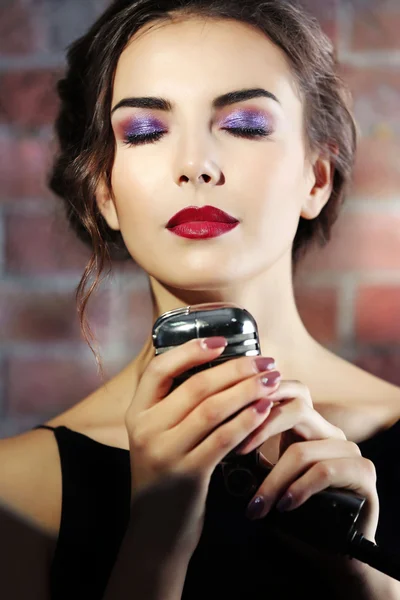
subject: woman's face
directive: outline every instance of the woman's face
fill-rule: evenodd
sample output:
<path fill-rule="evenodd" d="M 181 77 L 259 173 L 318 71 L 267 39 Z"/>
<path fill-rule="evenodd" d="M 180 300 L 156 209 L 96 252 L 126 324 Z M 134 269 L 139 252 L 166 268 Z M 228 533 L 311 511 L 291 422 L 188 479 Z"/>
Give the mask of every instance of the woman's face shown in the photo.
<path fill-rule="evenodd" d="M 263 272 L 290 251 L 303 207 L 315 183 L 312 167 L 305 160 L 305 145 L 302 104 L 296 92 L 293 78 L 283 52 L 259 31 L 240 22 L 191 19 L 157 26 L 133 38 L 119 59 L 113 88 L 112 109 L 126 98 L 149 97 L 163 98 L 171 104 L 170 110 L 129 106 L 117 108 L 111 115 L 116 144 L 115 160 L 112 172 L 113 200 L 97 197 L 108 224 L 121 232 L 130 254 L 141 267 L 160 282 L 178 289 L 201 290 L 229 287 Z M 239 221 L 239 225 L 227 233 L 209 239 L 186 239 L 173 233 L 165 227 L 172 216 L 185 207 L 212 205 L 228 213 Z M 214 107 L 213 101 L 225 93 L 251 89 L 264 89 L 278 99 L 262 96 Z M 143 140 L 143 135 L 152 135 L 154 141 Z"/>

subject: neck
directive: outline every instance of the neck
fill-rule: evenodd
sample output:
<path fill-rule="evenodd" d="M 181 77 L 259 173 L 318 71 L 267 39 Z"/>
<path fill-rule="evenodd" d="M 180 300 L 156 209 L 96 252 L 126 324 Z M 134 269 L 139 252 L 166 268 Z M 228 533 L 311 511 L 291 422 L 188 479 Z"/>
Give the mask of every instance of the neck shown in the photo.
<path fill-rule="evenodd" d="M 298 374 L 309 370 L 308 366 L 315 360 L 316 353 L 323 348 L 313 339 L 306 329 L 298 312 L 294 296 L 290 253 L 287 253 L 267 271 L 228 288 L 208 290 L 180 290 L 169 287 L 150 276 L 150 283 L 153 300 L 153 323 L 162 313 L 184 306 L 210 302 L 232 302 L 248 310 L 257 323 L 262 355 L 275 358 L 278 369 L 284 378 L 297 378 Z M 137 359 L 143 369 L 154 354 L 150 335 Z"/>

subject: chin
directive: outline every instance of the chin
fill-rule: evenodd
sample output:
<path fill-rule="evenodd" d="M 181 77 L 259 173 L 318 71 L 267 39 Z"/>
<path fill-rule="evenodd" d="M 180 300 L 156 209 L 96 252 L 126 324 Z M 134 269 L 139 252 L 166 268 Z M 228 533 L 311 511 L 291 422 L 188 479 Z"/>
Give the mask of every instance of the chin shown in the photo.
<path fill-rule="evenodd" d="M 208 278 L 204 277 L 200 278 L 195 278 L 191 277 L 187 279 L 182 278 L 182 277 L 167 281 L 163 281 L 165 285 L 179 290 L 204 292 L 211 291 L 215 291 L 232 286 L 237 283 L 236 279 L 227 280 L 226 278 L 218 278 L 214 276 L 213 278 Z"/>
<path fill-rule="evenodd" d="M 179 252 L 166 252 L 161 256 L 153 251 L 149 262 L 149 254 L 145 255 L 141 252 L 142 256 L 136 256 L 136 262 L 144 271 L 164 285 L 172 288 L 191 291 L 199 291 L 216 290 L 235 286 L 253 278 L 266 268 L 265 261 L 260 261 L 260 253 L 250 253 L 245 257 L 243 252 L 218 252 L 214 249 L 211 253 L 200 255 L 185 253 L 184 249 Z"/>
<path fill-rule="evenodd" d="M 222 290 L 236 285 L 247 278 L 238 273 L 237 269 L 232 268 L 229 274 L 221 265 L 221 268 L 202 268 L 201 270 L 181 268 L 168 276 L 166 272 L 152 275 L 161 282 L 166 286 L 181 290 L 202 292 Z"/>

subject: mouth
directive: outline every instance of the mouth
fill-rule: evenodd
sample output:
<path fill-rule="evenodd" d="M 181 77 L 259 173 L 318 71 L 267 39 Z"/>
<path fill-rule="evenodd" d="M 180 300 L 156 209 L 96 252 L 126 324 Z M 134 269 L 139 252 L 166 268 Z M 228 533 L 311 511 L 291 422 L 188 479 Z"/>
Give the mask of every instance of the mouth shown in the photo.
<path fill-rule="evenodd" d="M 190 239 L 196 239 L 198 240 L 218 237 L 230 231 L 238 226 L 239 222 L 230 223 L 213 221 L 190 221 L 192 222 L 187 222 L 168 229 L 172 233 L 178 236 Z"/>
<path fill-rule="evenodd" d="M 227 224 L 231 225 L 239 223 L 237 219 L 225 212 L 215 207 L 207 205 L 208 206 L 201 207 L 191 206 L 183 209 L 174 215 L 169 221 L 166 226 L 169 229 L 188 223 L 202 222 Z"/>

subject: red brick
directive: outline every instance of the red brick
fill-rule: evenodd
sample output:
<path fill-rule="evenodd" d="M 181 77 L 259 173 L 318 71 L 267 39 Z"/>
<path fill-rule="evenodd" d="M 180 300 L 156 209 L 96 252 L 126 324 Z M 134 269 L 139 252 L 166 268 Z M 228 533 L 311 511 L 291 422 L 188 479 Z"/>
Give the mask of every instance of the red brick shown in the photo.
<path fill-rule="evenodd" d="M 6 272 L 13 274 L 45 274 L 71 271 L 83 274 L 84 269 L 90 257 L 90 249 L 85 247 L 77 238 L 73 232 L 67 229 L 66 219 L 49 215 L 34 215 L 13 214 L 6 216 Z"/>
<path fill-rule="evenodd" d="M 350 191 L 351 197 L 356 197 L 372 199 L 383 199 L 387 198 L 398 197 L 400 188 L 400 138 L 388 139 L 384 139 L 364 138 L 360 144 L 355 167 L 352 187 Z"/>
<path fill-rule="evenodd" d="M 400 216 L 395 214 L 380 214 L 375 212 L 353 213 L 346 212 L 341 214 L 338 221 L 333 227 L 331 241 L 323 248 L 316 247 L 311 250 L 299 267 L 299 273 L 312 272 L 327 270 L 339 272 L 357 269 L 396 269 L 400 269 Z"/>
<path fill-rule="evenodd" d="M 329 18 L 333 19 L 335 16 L 335 12 L 338 4 L 338 0 L 325 0 L 323 5 L 320 0 L 300 0 L 300 4 L 309 12 L 314 16 L 319 19 Z"/>
<path fill-rule="evenodd" d="M 369 287 L 361 286 L 357 292 L 355 311 L 356 315 L 355 326 L 355 333 L 357 340 L 364 342 L 378 342 L 383 343 L 400 342 L 400 287 L 378 286 L 373 286 Z"/>
<path fill-rule="evenodd" d="M 46 184 L 46 179 L 51 163 L 52 150 L 50 146 L 50 141 L 46 139 L 35 137 L 15 138 L 5 135 L 0 135 L 0 179 L 1 183 L 0 196 L 3 200 L 9 198 L 14 198 L 23 196 L 28 197 L 49 197 L 50 193 Z"/>
<path fill-rule="evenodd" d="M 7 361 L 6 396 L 7 400 L 7 415 L 32 413 L 54 415 L 74 405 L 96 389 L 101 386 L 101 379 L 96 370 L 97 366 L 94 359 L 89 361 L 84 360 L 63 358 L 57 359 L 41 358 L 39 349 L 36 358 L 24 358 L 10 357 Z"/>
<path fill-rule="evenodd" d="M 337 318 L 338 308 L 337 291 L 334 289 L 314 288 L 302 286 L 303 287 L 295 289 L 295 297 L 299 313 L 305 326 L 313 337 L 323 344 L 335 343 L 337 335 Z"/>
<path fill-rule="evenodd" d="M 376 68 L 372 67 L 358 68 L 343 64 L 339 68 L 340 74 L 348 86 L 353 97 L 353 107 L 358 125 L 362 133 L 363 138 L 375 137 L 379 140 L 393 139 L 400 131 L 398 127 L 400 95 L 400 73 L 398 68 L 389 66 Z"/>
<path fill-rule="evenodd" d="M 353 20 L 351 49 L 357 51 L 390 50 L 396 50 L 400 49 L 400 39 L 398 34 L 400 27 L 400 7 L 398 3 L 384 1 L 368 0 L 367 2 L 356 2 L 356 8 Z"/>
<path fill-rule="evenodd" d="M 0 7 L 0 54 L 5 55 L 24 55 L 38 50 L 43 47 L 44 31 L 39 19 L 38 18 L 38 13 L 42 0 L 30 0 L 26 1 L 18 0 L 2 0 Z"/>
<path fill-rule="evenodd" d="M 400 386 L 400 352 L 397 350 L 381 348 L 381 349 L 359 352 L 357 356 L 352 362 L 361 368 L 378 377 L 395 385 Z"/>
<path fill-rule="evenodd" d="M 27 127 L 35 127 L 48 124 L 52 124 L 56 116 L 59 102 L 55 89 L 55 85 L 61 74 L 59 70 L 31 70 L 27 71 L 6 73 L 0 76 L 0 122 Z"/>
<path fill-rule="evenodd" d="M 67 292 L 56 292 L 35 290 L 27 291 L 21 285 L 3 283 L 1 287 L 0 306 L 0 329 L 2 342 L 26 342 L 75 341 L 84 340 L 81 333 L 75 298 L 75 291 Z M 104 340 L 108 333 L 111 307 L 111 291 L 106 289 L 100 289 L 97 293 L 92 295 L 88 305 L 87 315 L 91 329 L 98 339 Z"/>
<path fill-rule="evenodd" d="M 322 3 L 321 0 L 301 0 L 301 3 L 309 13 L 317 19 L 323 30 L 335 44 L 339 33 L 337 24 L 336 15 L 337 7 L 340 0 L 324 0 Z"/>

